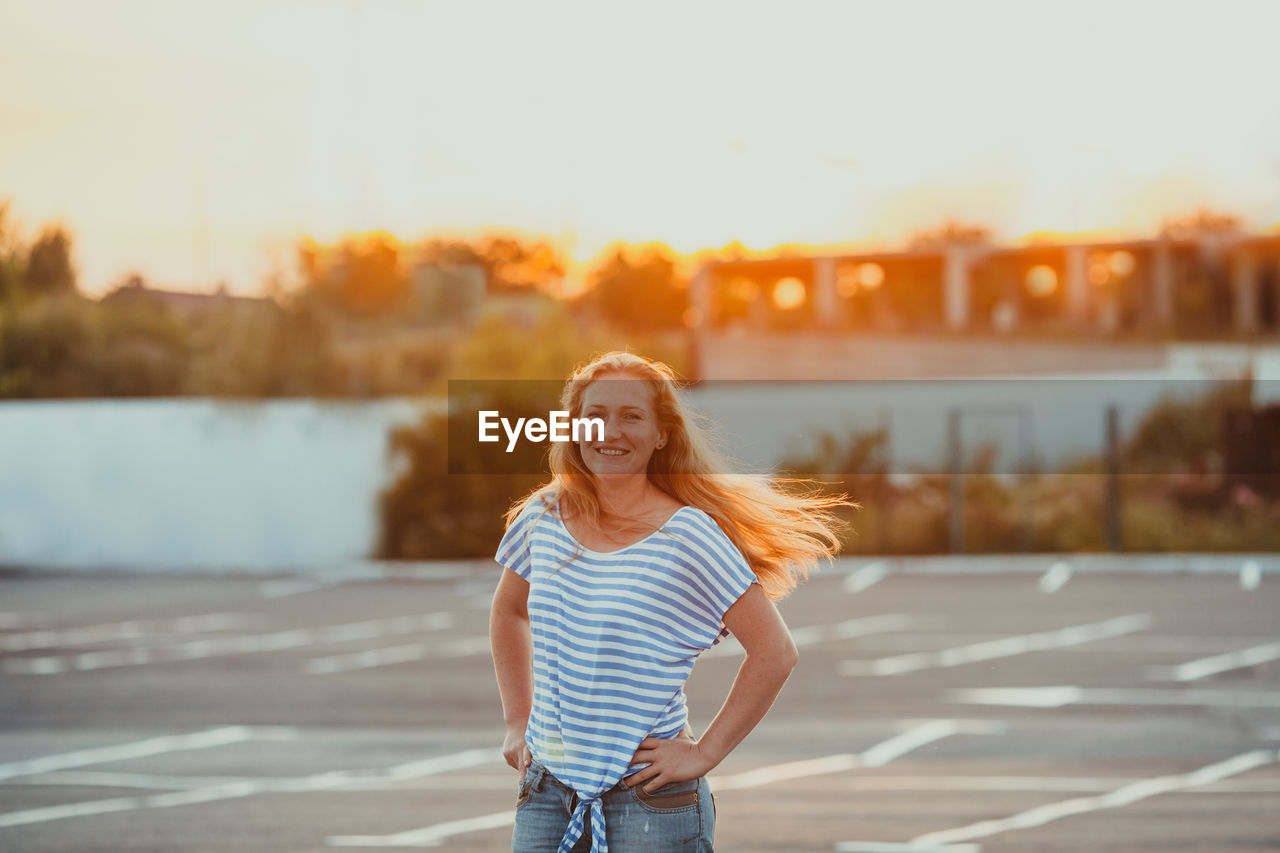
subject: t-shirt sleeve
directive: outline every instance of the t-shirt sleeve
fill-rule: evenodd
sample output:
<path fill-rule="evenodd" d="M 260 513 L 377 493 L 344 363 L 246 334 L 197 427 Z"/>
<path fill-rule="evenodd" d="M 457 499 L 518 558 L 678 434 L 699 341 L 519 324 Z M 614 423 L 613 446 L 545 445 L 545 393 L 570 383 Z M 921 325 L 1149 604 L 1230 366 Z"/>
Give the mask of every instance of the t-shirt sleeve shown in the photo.
<path fill-rule="evenodd" d="M 539 498 L 528 502 L 517 517 L 506 530 L 495 555 L 496 562 L 512 570 L 528 582 L 532 567 L 531 534 L 535 521 L 544 508 Z"/>
<path fill-rule="evenodd" d="M 714 646 L 731 633 L 723 624 L 724 614 L 758 579 L 742 554 L 714 520 L 704 515 L 693 544 L 691 567 L 692 582 L 696 592 L 699 606 L 706 613 L 709 625 L 714 625 L 706 638 L 710 646 Z"/>

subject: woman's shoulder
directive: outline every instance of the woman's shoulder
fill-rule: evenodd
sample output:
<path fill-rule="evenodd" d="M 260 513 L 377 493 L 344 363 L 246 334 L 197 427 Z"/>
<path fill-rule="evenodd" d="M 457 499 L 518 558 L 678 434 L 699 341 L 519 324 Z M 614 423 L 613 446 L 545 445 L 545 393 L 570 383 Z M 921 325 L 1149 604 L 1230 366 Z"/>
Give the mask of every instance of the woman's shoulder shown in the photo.
<path fill-rule="evenodd" d="M 689 528 L 705 537 L 711 537 L 717 539 L 724 536 L 723 530 L 715 517 L 700 507 L 690 504 L 686 504 L 678 507 L 672 515 L 672 521 L 679 521 Z"/>
<path fill-rule="evenodd" d="M 528 497 L 513 520 L 513 525 L 517 522 L 530 523 L 534 522 L 549 514 L 553 515 L 557 514 L 557 503 L 554 496 L 545 492 L 537 492 Z"/>

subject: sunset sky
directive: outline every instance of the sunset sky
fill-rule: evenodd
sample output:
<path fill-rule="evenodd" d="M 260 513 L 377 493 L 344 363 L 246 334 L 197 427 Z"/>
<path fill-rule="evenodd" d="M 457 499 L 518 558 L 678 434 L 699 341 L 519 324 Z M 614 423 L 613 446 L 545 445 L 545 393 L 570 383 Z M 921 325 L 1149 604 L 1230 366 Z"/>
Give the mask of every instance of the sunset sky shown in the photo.
<path fill-rule="evenodd" d="M 303 233 L 328 242 L 347 232 L 387 229 L 406 239 L 499 226 L 549 236 L 585 261 L 611 241 L 663 241 L 682 253 L 739 240 L 756 250 L 787 242 L 894 241 L 953 216 L 987 224 L 1006 240 L 1039 230 L 1145 230 L 1201 204 L 1235 213 L 1257 229 L 1280 223 L 1280 2 L 734 2 L 528 3 L 269 0 L 202 2 L 0 0 L 0 193 L 28 235 L 55 218 L 73 230 L 82 290 L 99 294 L 133 269 L 160 287 L 255 292 L 271 269 L 290 270 L 294 245 Z"/>

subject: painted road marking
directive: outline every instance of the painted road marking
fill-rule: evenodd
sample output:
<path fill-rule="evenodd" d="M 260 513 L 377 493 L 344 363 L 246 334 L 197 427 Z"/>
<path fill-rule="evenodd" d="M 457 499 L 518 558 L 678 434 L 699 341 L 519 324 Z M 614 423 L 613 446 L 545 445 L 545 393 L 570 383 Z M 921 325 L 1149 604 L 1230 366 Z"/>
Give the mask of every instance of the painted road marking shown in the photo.
<path fill-rule="evenodd" d="M 1024 707 L 1056 708 L 1074 704 L 1097 705 L 1198 706 L 1241 708 L 1280 708 L 1280 691 L 1264 691 L 1158 688 L 1121 689 L 1101 688 L 1083 688 L 1075 686 L 956 689 L 948 692 L 946 701 L 959 703 Z"/>
<path fill-rule="evenodd" d="M 1058 777 L 976 776 L 910 777 L 881 775 L 850 779 L 841 785 L 857 791 L 966 792 L 1004 792 L 1033 791 L 1053 793 L 1084 793 L 1103 792 L 1141 780 L 1124 777 Z M 9 785 L 129 788 L 151 790 L 183 790 L 252 781 L 278 785 L 272 792 L 294 793 L 297 786 L 292 779 L 234 776 L 181 776 L 139 773 L 66 770 L 27 776 L 5 781 Z M 507 791 L 510 786 L 511 774 L 466 775 L 453 773 L 446 776 L 414 777 L 412 786 L 406 786 L 406 781 L 389 779 L 383 775 L 362 777 L 328 787 L 325 791 L 355 791 L 444 789 L 458 791 Z M 1280 793 L 1280 778 L 1252 778 L 1219 782 L 1194 790 L 1196 794 Z M 1270 739 L 1280 740 L 1280 735 Z"/>
<path fill-rule="evenodd" d="M 889 676 L 933 668 L 944 668 L 1004 657 L 1077 645 L 1140 631 L 1150 626 L 1152 620 L 1148 614 L 1130 614 L 1112 619 L 1054 630 L 1014 636 L 935 651 L 919 652 L 872 660 L 849 660 L 841 662 L 840 673 L 847 676 Z"/>
<path fill-rule="evenodd" d="M 878 744 L 859 754 L 839 754 L 819 758 L 768 766 L 730 775 L 709 777 L 713 790 L 727 790 L 759 786 L 789 779 L 840 772 L 863 767 L 880 767 L 899 757 L 929 743 L 954 734 L 1001 734 L 1008 728 L 1005 724 L 997 721 L 975 720 L 934 720 L 922 724 Z"/>
<path fill-rule="evenodd" d="M 1056 592 L 1064 586 L 1070 579 L 1072 575 L 1072 570 L 1070 564 L 1064 561 L 1054 562 L 1039 581 L 1039 589 L 1046 594 L 1051 594 Z"/>
<path fill-rule="evenodd" d="M 841 622 L 807 626 L 791 629 L 792 639 L 798 648 L 820 643 L 858 638 L 880 633 L 927 627 L 938 622 L 937 617 L 905 614 L 882 614 L 846 620 Z M 745 653 L 737 639 L 730 636 L 702 654 L 699 659 L 735 656 L 740 656 Z"/>
<path fill-rule="evenodd" d="M 842 583 L 844 591 L 851 594 L 856 594 L 864 591 L 885 578 L 889 573 L 888 564 L 882 561 L 876 561 L 856 570 L 846 577 Z"/>
<path fill-rule="evenodd" d="M 1144 670 L 1147 680 L 1193 681 L 1232 670 L 1259 665 L 1280 658 L 1280 642 L 1273 642 L 1240 650 L 1192 661 L 1172 667 L 1148 667 Z"/>
<path fill-rule="evenodd" d="M 1272 750 L 1254 750 L 1185 774 L 1160 776 L 1126 785 L 1102 795 L 1072 799 L 1033 808 L 1004 819 L 983 821 L 959 828 L 926 834 L 913 839 L 911 843 L 940 845 L 983 838 L 1016 829 L 1035 827 L 1072 815 L 1108 808 L 1124 806 L 1159 794 L 1192 788 L 1245 772 L 1280 759 L 1280 754 Z"/>
<path fill-rule="evenodd" d="M 149 649 L 139 648 L 86 653 L 62 657 L 16 658 L 3 661 L 5 672 L 16 674 L 54 674 L 72 671 L 83 671 L 142 664 L 188 661 L 212 657 L 286 650 L 315 645 L 344 643 L 378 638 L 382 636 L 417 633 L 444 629 L 453 626 L 453 616 L 447 611 L 421 615 L 385 618 L 311 628 L 302 628 L 255 635 L 213 637 Z"/>
<path fill-rule="evenodd" d="M 486 747 L 397 765 L 375 773 L 368 771 L 340 771 L 324 772 L 302 777 L 237 780 L 204 787 L 161 794 L 114 798 L 0 814 L 0 827 L 26 825 L 88 815 L 187 805 L 245 797 L 265 793 L 327 791 L 358 785 L 367 780 L 384 783 L 388 781 L 399 782 L 503 760 L 500 750 Z"/>
<path fill-rule="evenodd" d="M 470 818 L 452 821 L 392 835 L 374 836 L 330 836 L 326 842 L 331 846 L 374 847 L 400 847 L 439 846 L 446 839 L 455 835 L 513 826 L 515 818 L 515 810 L 508 810 Z"/>
<path fill-rule="evenodd" d="M 976 844 L 938 845 L 926 845 L 910 843 L 874 842 L 866 842 L 846 841 L 837 843 L 834 849 L 840 853 L 980 853 L 981 846 Z"/>
<path fill-rule="evenodd" d="M 0 651 L 24 651 L 36 649 L 92 645 L 105 642 L 136 639 L 154 635 L 201 633 L 242 628 L 260 619 L 255 615 L 236 613 L 212 613 L 202 615 L 181 617 L 169 620 L 125 621 L 75 628 L 34 630 L 0 637 Z"/>
<path fill-rule="evenodd" d="M 105 762 L 124 760 L 184 750 L 207 748 L 256 739 L 291 739 L 296 736 L 293 729 L 276 727 L 227 726 L 191 734 L 162 736 L 124 744 L 93 748 L 0 764 L 0 780 Z"/>
<path fill-rule="evenodd" d="M 47 614 L 41 611 L 0 611 L 0 630 L 13 630 L 47 624 L 48 619 Z"/>
<path fill-rule="evenodd" d="M 936 740 L 958 733 L 997 734 L 1006 732 L 1006 725 L 1000 721 L 977 720 L 932 720 L 923 723 L 873 746 L 859 755 L 843 754 L 764 767 L 755 770 L 724 776 L 711 776 L 708 780 L 714 791 L 760 786 L 783 780 L 844 771 L 858 767 L 880 767 L 898 757 Z M 381 847 L 434 846 L 455 835 L 511 826 L 516 813 L 512 810 L 438 824 L 388 835 L 368 836 L 332 836 L 327 839 L 329 846 Z"/>
<path fill-rule="evenodd" d="M 1200 654 L 1225 652 L 1244 643 L 1262 643 L 1271 641 L 1273 637 L 1261 636 L 1216 637 L 1176 636 L 1144 634 L 1132 635 L 1083 646 L 1064 647 L 1061 652 L 1092 654 Z M 998 638 L 989 633 L 948 633 L 904 632 L 867 637 L 859 643 L 859 647 L 871 650 L 896 651 L 920 650 L 922 646 L 940 646 L 961 645 Z"/>
<path fill-rule="evenodd" d="M 464 637 L 433 644 L 417 643 L 372 649 L 354 653 L 314 658 L 307 662 L 307 671 L 312 674 L 324 675 L 416 661 L 428 658 L 451 658 L 491 654 L 491 640 L 487 635 Z"/>

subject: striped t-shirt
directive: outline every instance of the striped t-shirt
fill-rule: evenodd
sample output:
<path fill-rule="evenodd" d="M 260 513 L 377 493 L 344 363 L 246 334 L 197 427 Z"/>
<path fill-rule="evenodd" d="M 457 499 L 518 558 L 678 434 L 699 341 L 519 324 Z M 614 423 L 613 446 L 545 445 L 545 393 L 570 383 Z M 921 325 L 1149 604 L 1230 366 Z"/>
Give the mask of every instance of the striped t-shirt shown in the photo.
<path fill-rule="evenodd" d="M 539 496 L 530 501 L 504 534 L 495 559 L 529 582 L 528 608 L 533 646 L 534 691 L 526 741 L 533 755 L 580 798 L 558 850 L 567 853 L 582 835 L 588 812 L 592 829 L 592 853 L 607 853 L 602 795 L 624 777 L 649 765 L 630 761 L 644 737 L 676 738 L 688 721 L 683 688 L 698 655 L 729 634 L 722 616 L 757 579 L 742 554 L 708 514 L 691 506 L 680 507 L 659 530 L 637 543 L 609 553 L 592 552 L 576 542 L 553 509 Z"/>

